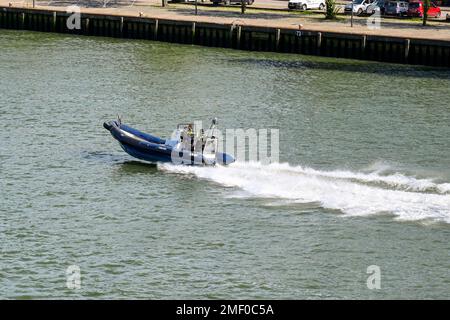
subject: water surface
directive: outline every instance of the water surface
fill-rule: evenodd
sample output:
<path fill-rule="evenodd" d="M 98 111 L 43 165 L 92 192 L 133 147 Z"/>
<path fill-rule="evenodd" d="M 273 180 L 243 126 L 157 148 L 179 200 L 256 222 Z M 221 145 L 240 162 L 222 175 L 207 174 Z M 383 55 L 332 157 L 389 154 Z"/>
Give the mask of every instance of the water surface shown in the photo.
<path fill-rule="evenodd" d="M 0 35 L 0 110 L 2 129 L 0 133 L 0 298 L 247 298 L 450 298 L 450 105 L 450 74 L 449 70 L 281 54 L 246 52 L 149 42 L 82 37 L 1 30 Z M 158 135 L 167 136 L 178 122 L 218 117 L 223 128 L 280 128 L 280 162 L 269 165 L 241 161 L 227 168 L 199 168 L 144 164 L 125 154 L 102 126 L 103 121 L 115 118 L 120 113 L 125 123 Z M 66 267 L 78 264 L 82 274 L 82 289 L 73 291 L 66 287 Z M 382 275 L 381 290 L 369 290 L 366 285 L 369 265 L 379 265 Z"/>

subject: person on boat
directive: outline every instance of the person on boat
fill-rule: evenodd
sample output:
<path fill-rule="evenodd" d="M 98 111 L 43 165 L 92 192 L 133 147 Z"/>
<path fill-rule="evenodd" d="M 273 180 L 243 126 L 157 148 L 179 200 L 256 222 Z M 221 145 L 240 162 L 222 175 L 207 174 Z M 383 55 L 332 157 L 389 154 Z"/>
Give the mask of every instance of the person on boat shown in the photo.
<path fill-rule="evenodd" d="M 180 137 L 180 141 L 182 142 L 183 148 L 184 149 L 189 149 L 189 147 L 191 143 L 191 138 L 193 134 L 190 125 L 186 126 L 185 126 L 181 132 Z"/>
<path fill-rule="evenodd" d="M 207 138 L 205 134 L 204 129 L 201 129 L 200 133 L 201 149 L 203 153 L 205 146 L 206 142 L 206 138 Z"/>
<path fill-rule="evenodd" d="M 192 137 L 193 139 L 194 135 L 193 128 L 192 124 L 189 124 L 187 128 L 187 132 L 188 136 Z"/>
<path fill-rule="evenodd" d="M 194 152 L 194 133 L 192 124 L 189 124 L 187 130 L 188 141 L 189 141 L 191 149 L 191 152 Z"/>

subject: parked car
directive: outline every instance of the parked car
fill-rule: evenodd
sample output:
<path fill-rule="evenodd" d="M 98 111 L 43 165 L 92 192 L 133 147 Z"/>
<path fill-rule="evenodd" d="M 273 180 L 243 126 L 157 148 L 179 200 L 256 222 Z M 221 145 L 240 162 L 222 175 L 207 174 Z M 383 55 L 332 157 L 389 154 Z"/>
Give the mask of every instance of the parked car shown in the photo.
<path fill-rule="evenodd" d="M 380 11 L 382 14 L 384 10 L 384 0 L 353 0 L 353 3 L 348 3 L 350 4 L 345 5 L 344 12 L 347 13 L 351 13 L 352 11 L 352 6 L 353 8 L 353 13 L 358 14 L 356 15 L 368 14 L 372 14 L 376 12 L 376 11 Z"/>
<path fill-rule="evenodd" d="M 387 4 L 387 0 L 375 0 L 373 1 L 367 5 L 365 12 L 365 13 L 369 14 L 373 14 L 377 11 L 378 11 L 382 14 L 385 14 L 385 9 Z M 405 1 L 403 0 L 397 0 L 400 1 Z M 393 1 L 398 1 L 396 0 L 395 0 Z"/>
<path fill-rule="evenodd" d="M 324 10 L 325 8 L 325 0 L 289 0 L 288 4 L 288 8 L 291 9 L 302 9 L 300 10 L 315 9 Z"/>
<path fill-rule="evenodd" d="M 387 2 L 389 1 L 382 0 L 378 0 L 376 5 L 379 7 L 380 13 L 384 15 L 386 10 Z"/>
<path fill-rule="evenodd" d="M 422 1 L 419 1 L 415 2 L 410 2 L 408 8 L 407 15 L 411 17 L 422 17 L 424 12 L 423 6 L 423 2 Z M 428 16 L 431 17 L 439 18 L 441 15 L 441 9 L 436 4 L 432 3 L 430 3 L 430 7 L 428 10 Z"/>
<path fill-rule="evenodd" d="M 248 5 L 252 5 L 254 2 L 254 0 L 209 0 L 214 3 L 212 4 L 214 5 L 223 4 L 227 5 L 234 4 L 242 4 L 242 1 L 246 1 L 244 2 Z"/>
<path fill-rule="evenodd" d="M 407 14 L 408 10 L 408 2 L 402 1 L 389 1 L 386 6 L 385 13 L 387 15 L 391 15 L 402 16 Z"/>

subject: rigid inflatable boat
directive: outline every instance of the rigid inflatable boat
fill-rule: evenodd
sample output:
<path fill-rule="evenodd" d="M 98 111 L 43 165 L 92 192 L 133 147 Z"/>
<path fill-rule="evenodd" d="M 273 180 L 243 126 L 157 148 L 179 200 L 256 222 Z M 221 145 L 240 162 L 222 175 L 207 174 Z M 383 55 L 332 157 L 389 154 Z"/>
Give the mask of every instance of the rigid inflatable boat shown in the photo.
<path fill-rule="evenodd" d="M 170 139 L 165 139 L 145 133 L 124 124 L 119 120 L 105 122 L 103 125 L 119 143 L 124 151 L 133 157 L 153 163 L 160 162 L 170 162 L 174 164 L 201 165 L 229 164 L 235 161 L 234 157 L 226 153 L 218 152 L 218 143 L 217 139 L 214 135 L 214 131 L 216 124 L 216 119 L 213 119 L 210 129 L 206 133 L 202 130 L 196 130 L 193 123 L 179 124 Z"/>

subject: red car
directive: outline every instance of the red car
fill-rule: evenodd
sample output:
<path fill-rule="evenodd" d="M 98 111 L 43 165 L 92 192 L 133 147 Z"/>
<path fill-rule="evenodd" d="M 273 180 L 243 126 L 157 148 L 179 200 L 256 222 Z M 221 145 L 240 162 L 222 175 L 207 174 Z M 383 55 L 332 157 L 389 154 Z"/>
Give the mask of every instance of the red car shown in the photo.
<path fill-rule="evenodd" d="M 410 2 L 408 8 L 407 15 L 411 17 L 422 17 L 424 11 L 423 6 L 423 2 L 421 1 L 417 1 L 419 2 Z M 430 2 L 430 6 L 428 10 L 428 17 L 432 17 L 439 18 L 441 15 L 441 9 L 435 4 Z"/>

